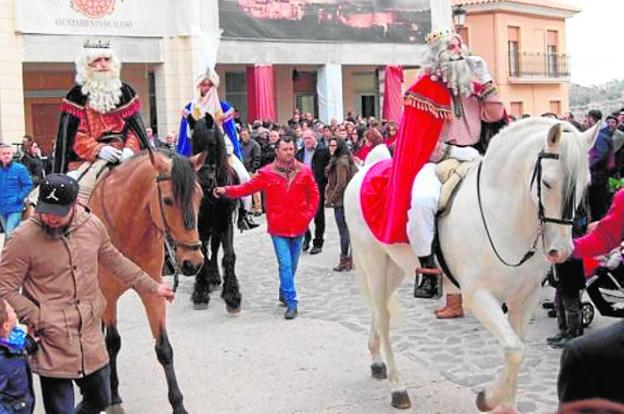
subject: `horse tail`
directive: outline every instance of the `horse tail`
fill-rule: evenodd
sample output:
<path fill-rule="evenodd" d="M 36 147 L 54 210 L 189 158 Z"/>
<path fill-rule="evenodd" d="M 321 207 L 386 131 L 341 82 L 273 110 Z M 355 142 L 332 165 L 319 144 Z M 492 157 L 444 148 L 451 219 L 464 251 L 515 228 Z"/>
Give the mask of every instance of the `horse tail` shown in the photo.
<path fill-rule="evenodd" d="M 379 144 L 372 149 L 366 157 L 365 164 L 363 165 L 368 166 L 383 160 L 389 159 L 391 158 L 391 154 L 388 148 L 385 144 Z"/>

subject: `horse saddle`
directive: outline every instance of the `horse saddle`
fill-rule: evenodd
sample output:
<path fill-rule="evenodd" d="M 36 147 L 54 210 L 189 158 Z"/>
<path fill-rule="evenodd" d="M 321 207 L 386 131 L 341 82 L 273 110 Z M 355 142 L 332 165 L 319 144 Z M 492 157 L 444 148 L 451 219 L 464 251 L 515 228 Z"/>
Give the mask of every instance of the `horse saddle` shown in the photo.
<path fill-rule="evenodd" d="M 464 162 L 454 159 L 448 159 L 437 164 L 435 169 L 435 173 L 442 183 L 441 193 L 438 204 L 438 216 L 443 216 L 449 213 L 452 207 L 453 201 L 459 187 L 464 178 L 473 167 L 477 165 L 477 161 L 470 161 Z"/>

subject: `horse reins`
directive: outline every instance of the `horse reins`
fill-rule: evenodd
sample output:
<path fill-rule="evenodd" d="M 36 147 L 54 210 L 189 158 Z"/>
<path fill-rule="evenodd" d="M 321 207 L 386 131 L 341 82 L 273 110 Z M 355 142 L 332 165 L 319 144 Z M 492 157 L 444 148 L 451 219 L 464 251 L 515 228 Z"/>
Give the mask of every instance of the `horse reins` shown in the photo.
<path fill-rule="evenodd" d="M 480 161 L 477 172 L 477 195 L 480 213 L 485 230 L 491 247 L 500 262 L 509 267 L 519 267 L 535 255 L 540 237 L 543 237 L 545 224 L 550 223 L 573 226 L 573 220 L 566 218 L 569 214 L 573 214 L 572 210 L 574 199 L 574 195 L 566 203 L 563 210 L 561 219 L 550 218 L 545 216 L 545 210 L 542 201 L 542 191 L 541 187 L 542 181 L 542 159 L 548 159 L 559 160 L 559 154 L 549 153 L 542 150 L 538 155 L 532 174 L 530 185 L 530 189 L 535 181 L 537 184 L 538 208 L 538 217 L 540 224 L 536 235 L 531 246 L 520 260 L 515 263 L 511 263 L 502 258 L 493 241 L 491 235 L 484 213 L 481 196 L 480 185 L 480 180 L 483 160 Z"/>

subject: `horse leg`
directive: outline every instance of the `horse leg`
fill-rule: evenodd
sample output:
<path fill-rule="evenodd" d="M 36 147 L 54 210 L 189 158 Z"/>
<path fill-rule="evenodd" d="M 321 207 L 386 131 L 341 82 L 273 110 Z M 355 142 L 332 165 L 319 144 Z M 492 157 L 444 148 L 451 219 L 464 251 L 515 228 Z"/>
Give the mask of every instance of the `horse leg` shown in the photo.
<path fill-rule="evenodd" d="M 178 386 L 173 361 L 173 350 L 168 339 L 165 323 L 166 319 L 165 306 L 165 300 L 154 295 L 141 296 L 149 322 L 153 337 L 156 341 L 155 350 L 157 358 L 164 370 L 168 389 L 168 398 L 173 410 L 173 414 L 188 414 L 183 404 L 183 396 Z"/>
<path fill-rule="evenodd" d="M 229 224 L 222 238 L 223 252 L 222 266 L 224 271 L 223 282 L 223 286 L 221 296 L 226 303 L 226 308 L 229 313 L 236 313 L 240 312 L 241 300 L 242 298 L 240 293 L 238 281 L 235 272 L 235 265 L 236 257 L 233 245 L 233 225 Z"/>
<path fill-rule="evenodd" d="M 207 255 L 206 246 L 207 240 L 202 239 L 202 252 L 204 255 L 204 264 L 196 276 L 193 292 L 191 298 L 193 305 L 193 309 L 198 310 L 202 310 L 207 309 L 210 301 L 210 291 L 208 277 L 209 259 Z"/>
<path fill-rule="evenodd" d="M 371 298 L 374 309 L 374 324 L 377 330 L 379 336 L 381 348 L 383 349 L 386 362 L 388 369 L 388 378 L 391 386 L 392 406 L 401 409 L 407 409 L 411 407 L 411 402 L 409 396 L 401 378 L 394 359 L 394 353 L 390 339 L 390 325 L 391 311 L 394 306 L 394 300 L 393 295 L 396 288 L 396 281 L 402 277 L 402 273 L 398 267 L 390 261 L 389 257 L 385 256 L 382 260 L 376 260 L 375 266 L 372 266 L 372 260 L 368 262 L 366 273 L 372 276 L 367 278 L 369 283 Z"/>
<path fill-rule="evenodd" d="M 122 287 L 111 288 L 112 284 L 102 283 L 103 293 L 107 302 L 106 307 L 102 316 L 102 327 L 105 334 L 105 340 L 108 356 L 109 354 L 110 376 L 111 400 L 111 406 L 106 412 L 110 414 L 117 413 L 123 413 L 123 409 L 121 406 L 122 400 L 119 394 L 119 380 L 117 368 L 117 357 L 121 348 L 121 338 L 117 329 L 117 302 L 124 290 Z"/>
<path fill-rule="evenodd" d="M 213 234 L 210 241 L 211 250 L 210 259 L 208 262 L 208 282 L 210 287 L 210 291 L 215 290 L 221 285 L 221 277 L 219 272 L 218 261 L 218 252 L 221 242 L 221 237 Z"/>
<path fill-rule="evenodd" d="M 507 301 L 508 309 L 507 318 L 512 328 L 518 337 L 522 340 L 524 339 L 527 327 L 531 318 L 533 311 L 537 306 L 540 296 L 539 286 L 537 284 L 534 289 L 528 296 L 523 296 L 523 301 L 515 300 Z M 520 364 L 517 365 L 516 372 L 510 373 L 511 377 L 509 381 L 509 390 L 508 395 L 504 395 L 501 404 L 502 409 L 510 410 L 514 408 L 516 403 L 517 381 L 520 368 Z"/>
<path fill-rule="evenodd" d="M 488 290 L 480 288 L 473 292 L 464 292 L 464 302 L 466 306 L 472 313 L 499 342 L 503 348 L 505 362 L 503 370 L 489 389 L 480 391 L 477 397 L 476 403 L 479 410 L 485 412 L 493 410 L 507 400 L 511 389 L 515 386 L 519 369 L 524 357 L 525 347 L 520 338 L 515 333 L 502 310 L 500 303 Z"/>

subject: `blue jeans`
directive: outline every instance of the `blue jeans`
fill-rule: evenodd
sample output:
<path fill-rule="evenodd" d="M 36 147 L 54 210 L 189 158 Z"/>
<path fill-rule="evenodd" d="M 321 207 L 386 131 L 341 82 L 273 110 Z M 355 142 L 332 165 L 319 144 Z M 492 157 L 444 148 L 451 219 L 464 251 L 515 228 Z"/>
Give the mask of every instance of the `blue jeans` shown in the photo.
<path fill-rule="evenodd" d="M 298 305 L 297 297 L 294 280 L 296 270 L 301 250 L 303 236 L 291 237 L 271 236 L 273 244 L 278 262 L 280 282 L 280 295 L 286 303 L 289 309 Z"/>
<path fill-rule="evenodd" d="M 339 232 L 340 240 L 341 256 L 350 256 L 350 237 L 348 228 L 346 223 L 344 211 L 344 207 L 334 207 L 335 218 Z"/>
<path fill-rule="evenodd" d="M 2 226 L 6 237 L 8 237 L 16 227 L 20 224 L 21 220 L 21 212 L 16 212 L 14 213 L 2 214 L 1 216 L 2 222 Z"/>

